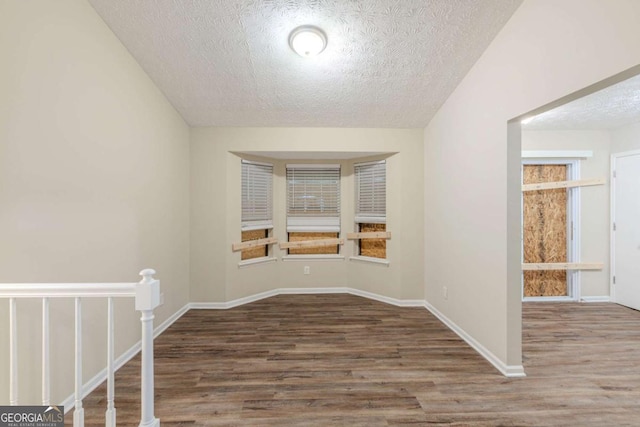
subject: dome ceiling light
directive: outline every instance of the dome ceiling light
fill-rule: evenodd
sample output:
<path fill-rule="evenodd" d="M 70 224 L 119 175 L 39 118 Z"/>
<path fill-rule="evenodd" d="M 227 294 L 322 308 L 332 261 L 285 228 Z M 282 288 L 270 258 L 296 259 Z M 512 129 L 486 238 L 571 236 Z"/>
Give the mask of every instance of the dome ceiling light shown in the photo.
<path fill-rule="evenodd" d="M 318 55 L 320 53 L 327 47 L 327 38 L 324 32 L 320 28 L 313 26 L 306 25 L 298 27 L 292 31 L 289 37 L 289 44 L 292 50 L 301 56 L 306 58 Z"/>

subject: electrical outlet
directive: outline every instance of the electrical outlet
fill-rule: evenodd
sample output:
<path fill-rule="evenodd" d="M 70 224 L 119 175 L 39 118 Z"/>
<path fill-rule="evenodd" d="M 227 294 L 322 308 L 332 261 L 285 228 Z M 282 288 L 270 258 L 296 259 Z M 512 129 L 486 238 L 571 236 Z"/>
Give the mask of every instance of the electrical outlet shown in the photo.
<path fill-rule="evenodd" d="M 446 301 L 448 298 L 448 288 L 445 286 L 443 286 L 442 291 L 443 296 Z"/>
<path fill-rule="evenodd" d="M 304 273 L 305 275 L 309 275 L 310 273 L 310 266 L 304 266 Z"/>

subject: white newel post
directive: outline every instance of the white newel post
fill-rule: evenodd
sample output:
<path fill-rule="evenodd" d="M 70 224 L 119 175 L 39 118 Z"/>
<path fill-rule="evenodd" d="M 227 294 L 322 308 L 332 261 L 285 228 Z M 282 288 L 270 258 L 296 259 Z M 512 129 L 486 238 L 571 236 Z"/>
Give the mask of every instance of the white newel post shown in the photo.
<path fill-rule="evenodd" d="M 140 427 L 160 427 L 160 422 L 154 415 L 154 367 L 153 344 L 153 321 L 154 317 L 153 310 L 160 304 L 160 294 L 159 281 L 153 278 L 155 271 L 152 269 L 145 269 L 139 273 L 143 278 L 136 288 L 135 306 L 136 310 L 141 311 L 142 341 L 141 368 L 141 414 Z"/>

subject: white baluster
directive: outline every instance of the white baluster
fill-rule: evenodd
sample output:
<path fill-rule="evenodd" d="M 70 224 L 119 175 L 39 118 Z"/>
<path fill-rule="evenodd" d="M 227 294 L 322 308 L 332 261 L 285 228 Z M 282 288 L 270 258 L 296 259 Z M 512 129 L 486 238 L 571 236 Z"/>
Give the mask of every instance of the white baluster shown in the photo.
<path fill-rule="evenodd" d="M 113 298 L 109 297 L 108 302 L 107 338 L 107 408 L 105 416 L 105 427 L 116 427 L 116 410 L 114 404 L 114 326 L 113 303 Z"/>
<path fill-rule="evenodd" d="M 84 410 L 82 404 L 83 385 L 82 384 L 82 351 L 81 302 L 80 298 L 76 297 L 75 300 L 75 408 L 73 416 L 73 423 L 74 427 L 84 427 Z"/>
<path fill-rule="evenodd" d="M 50 349 L 49 309 L 49 298 L 43 298 L 42 301 L 42 405 L 50 405 Z"/>
<path fill-rule="evenodd" d="M 14 406 L 18 406 L 18 339 L 17 316 L 16 298 L 10 298 L 9 302 L 10 308 L 10 405 Z"/>
<path fill-rule="evenodd" d="M 152 277 L 155 271 L 151 269 L 145 269 L 140 273 L 144 278 L 138 285 L 136 289 L 136 309 L 142 312 L 141 320 L 142 334 L 141 375 L 141 416 L 140 427 L 160 427 L 160 422 L 154 415 L 154 378 L 153 335 L 153 320 L 154 318 L 153 309 L 159 305 L 159 282 Z"/>

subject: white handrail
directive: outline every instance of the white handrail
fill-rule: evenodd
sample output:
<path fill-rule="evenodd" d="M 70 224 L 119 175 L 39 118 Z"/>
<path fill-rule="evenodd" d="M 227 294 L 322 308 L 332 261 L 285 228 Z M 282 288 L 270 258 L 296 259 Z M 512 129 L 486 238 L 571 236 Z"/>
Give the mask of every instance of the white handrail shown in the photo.
<path fill-rule="evenodd" d="M 55 298 L 98 297 L 102 298 L 115 297 L 135 297 L 138 283 L 132 283 L 26 283 L 0 284 L 0 297 L 9 298 Z"/>
<path fill-rule="evenodd" d="M 17 298 L 42 298 L 42 403 L 48 406 L 50 398 L 49 298 L 75 298 L 75 384 L 74 388 L 75 408 L 73 418 L 75 427 L 84 427 L 82 368 L 82 298 L 93 298 L 97 297 L 108 298 L 107 341 L 107 409 L 105 415 L 107 427 L 116 427 L 116 409 L 114 405 L 114 326 L 113 297 L 135 297 L 135 309 L 141 312 L 142 342 L 141 391 L 141 414 L 140 427 L 160 427 L 160 422 L 154 415 L 153 325 L 154 316 L 153 311 L 160 303 L 160 282 L 152 277 L 156 272 L 151 269 L 144 269 L 140 274 L 144 278 L 139 282 L 135 283 L 43 283 L 39 284 L 25 283 L 0 284 L 0 298 L 8 298 L 10 310 L 9 344 L 10 348 L 10 382 L 9 386 L 10 404 L 14 406 L 18 405 L 18 347 Z"/>

